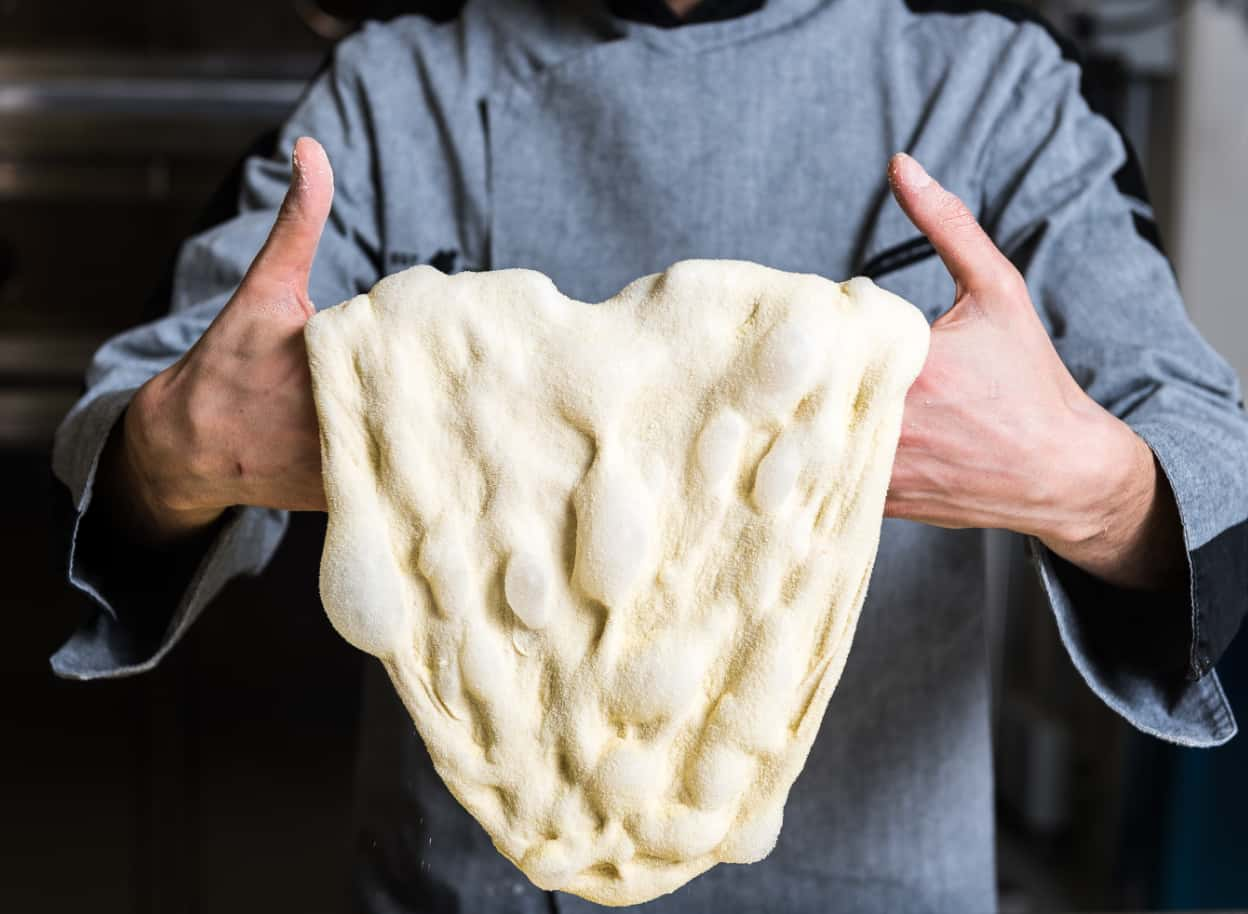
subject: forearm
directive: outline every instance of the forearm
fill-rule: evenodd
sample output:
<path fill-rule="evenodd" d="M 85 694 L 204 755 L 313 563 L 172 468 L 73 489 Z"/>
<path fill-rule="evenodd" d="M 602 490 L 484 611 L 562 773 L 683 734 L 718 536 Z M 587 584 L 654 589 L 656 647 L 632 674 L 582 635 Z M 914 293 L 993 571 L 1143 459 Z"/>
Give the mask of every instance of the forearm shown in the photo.
<path fill-rule="evenodd" d="M 1063 532 L 1039 537 L 1051 550 L 1073 564 L 1117 587 L 1145 590 L 1171 590 L 1182 586 L 1186 579 L 1186 551 L 1175 497 L 1149 446 L 1124 423 L 1106 413 L 1097 443 L 1080 440 L 1066 443 L 1079 448 L 1093 447 L 1098 458 L 1096 478 L 1076 483 L 1069 494 L 1082 523 Z"/>

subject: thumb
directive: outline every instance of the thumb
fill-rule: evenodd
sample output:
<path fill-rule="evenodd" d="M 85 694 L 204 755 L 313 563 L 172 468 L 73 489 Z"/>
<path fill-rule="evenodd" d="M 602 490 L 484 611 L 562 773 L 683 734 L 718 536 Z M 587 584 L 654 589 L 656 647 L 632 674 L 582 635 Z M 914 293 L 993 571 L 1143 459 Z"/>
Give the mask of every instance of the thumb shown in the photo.
<path fill-rule="evenodd" d="M 243 284 L 271 283 L 293 290 L 306 300 L 308 278 L 325 222 L 329 214 L 333 196 L 333 174 L 327 155 L 319 143 L 309 137 L 301 137 L 296 142 L 292 156 L 292 180 L 265 244 L 251 265 Z"/>
<path fill-rule="evenodd" d="M 910 220 L 930 241 L 956 283 L 959 293 L 1003 289 L 1017 279 L 1017 271 L 984 231 L 962 200 L 935 181 L 914 158 L 899 152 L 889 162 L 888 175 L 895 199 Z"/>

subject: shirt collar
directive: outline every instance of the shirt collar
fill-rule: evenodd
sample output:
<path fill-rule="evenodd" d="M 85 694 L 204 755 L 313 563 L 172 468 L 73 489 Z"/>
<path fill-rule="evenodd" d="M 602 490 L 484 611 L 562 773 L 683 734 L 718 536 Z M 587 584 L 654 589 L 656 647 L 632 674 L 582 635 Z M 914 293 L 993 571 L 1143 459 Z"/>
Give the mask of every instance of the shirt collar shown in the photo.
<path fill-rule="evenodd" d="M 612 14 L 620 18 L 665 28 L 674 28 L 684 25 L 725 20 L 749 14 L 762 8 L 766 0 L 699 0 L 684 18 L 676 16 L 664 0 L 607 0 L 607 5 Z"/>

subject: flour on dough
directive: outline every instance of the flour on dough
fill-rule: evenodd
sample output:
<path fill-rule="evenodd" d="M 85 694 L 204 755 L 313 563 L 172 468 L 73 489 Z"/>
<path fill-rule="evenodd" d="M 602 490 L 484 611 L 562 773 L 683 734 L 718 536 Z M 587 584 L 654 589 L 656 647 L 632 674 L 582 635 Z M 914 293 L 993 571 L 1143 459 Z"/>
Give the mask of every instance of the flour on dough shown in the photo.
<path fill-rule="evenodd" d="M 542 273 L 516 269 L 449 276 L 423 265 L 383 279 L 372 291 L 312 317 L 306 335 L 321 430 L 329 523 L 319 581 L 326 612 L 343 638 L 383 661 L 444 782 L 503 852 L 536 884 L 612 905 L 639 903 L 671 891 L 717 863 L 757 862 L 775 846 L 787 794 L 803 764 L 844 664 L 876 552 L 905 393 L 925 361 L 929 327 L 918 309 L 861 277 L 842 284 L 738 261 L 685 261 L 632 283 L 608 301 L 592 305 L 565 298 Z"/>

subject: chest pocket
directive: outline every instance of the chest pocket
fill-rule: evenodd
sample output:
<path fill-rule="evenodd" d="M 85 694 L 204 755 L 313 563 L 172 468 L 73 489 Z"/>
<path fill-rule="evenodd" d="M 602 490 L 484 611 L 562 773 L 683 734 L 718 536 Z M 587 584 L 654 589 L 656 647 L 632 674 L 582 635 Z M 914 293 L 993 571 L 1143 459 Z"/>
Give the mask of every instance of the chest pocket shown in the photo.
<path fill-rule="evenodd" d="M 954 283 L 930 242 L 923 235 L 916 235 L 908 239 L 888 246 L 869 256 L 854 272 L 872 279 L 878 285 L 910 301 L 924 313 L 930 323 L 953 304 L 955 289 Z"/>

